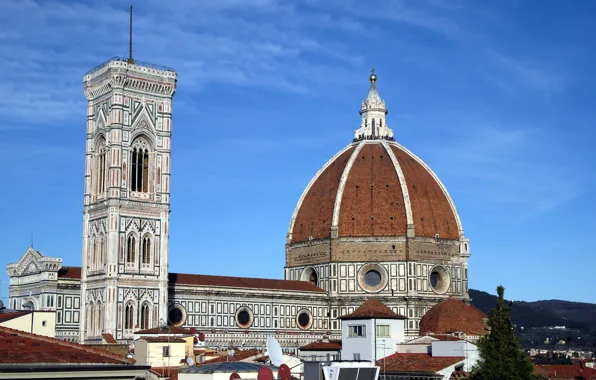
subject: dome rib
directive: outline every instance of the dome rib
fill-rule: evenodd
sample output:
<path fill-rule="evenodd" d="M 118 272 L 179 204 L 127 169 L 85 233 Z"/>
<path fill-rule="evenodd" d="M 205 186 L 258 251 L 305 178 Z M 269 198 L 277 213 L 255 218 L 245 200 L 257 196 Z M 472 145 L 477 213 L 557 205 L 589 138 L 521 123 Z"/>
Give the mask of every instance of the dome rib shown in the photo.
<path fill-rule="evenodd" d="M 421 159 L 406 148 L 396 142 L 391 142 L 392 149 L 394 153 L 396 153 L 395 149 L 398 149 L 404 153 L 410 158 L 417 162 L 432 178 L 434 182 L 438 185 L 443 195 L 446 199 L 450 207 L 450 211 L 455 219 L 457 226 L 456 225 L 457 231 L 458 239 L 464 238 L 464 232 L 458 212 L 453 201 L 446 188 L 442 182 L 437 176 L 431 168 Z M 421 235 L 417 230 L 415 235 Z M 396 154 L 396 158 L 399 156 Z M 416 225 L 416 221 L 413 223 Z"/>
<path fill-rule="evenodd" d="M 352 167 L 355 160 L 358 156 L 364 145 L 365 144 L 358 144 L 356 148 L 352 154 L 343 172 L 341 178 L 340 183 L 336 197 L 334 206 L 333 217 L 331 226 L 334 231 L 337 231 L 339 218 L 340 209 L 346 182 Z"/>
<path fill-rule="evenodd" d="M 408 226 L 414 225 L 411 203 L 408 188 L 406 182 L 405 177 L 397 159 L 393 151 L 389 146 L 389 144 L 385 141 L 380 142 L 384 147 L 392 161 L 398 177 L 401 186 L 405 209 L 406 211 L 406 221 Z"/>
<path fill-rule="evenodd" d="M 353 144 L 350 144 L 338 152 L 320 168 L 317 172 L 311 179 L 309 183 L 301 195 L 297 204 L 294 210 L 290 223 L 286 240 L 287 244 L 290 244 L 297 241 L 303 241 L 301 240 L 296 240 L 294 230 L 297 218 L 299 219 L 300 212 L 304 210 L 303 204 L 305 199 L 311 190 L 313 186 L 321 176 L 333 164 L 343 155 L 347 152 L 355 148 Z M 331 214 L 329 218 L 331 222 Z M 343 175 L 343 169 L 342 172 Z"/>

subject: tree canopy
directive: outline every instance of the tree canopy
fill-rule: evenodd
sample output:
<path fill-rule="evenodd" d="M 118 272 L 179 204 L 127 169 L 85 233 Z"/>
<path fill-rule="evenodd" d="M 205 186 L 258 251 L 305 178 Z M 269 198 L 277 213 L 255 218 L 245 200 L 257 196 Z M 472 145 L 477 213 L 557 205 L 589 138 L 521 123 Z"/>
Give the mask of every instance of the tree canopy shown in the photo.
<path fill-rule="evenodd" d="M 496 307 L 489 312 L 487 325 L 489 329 L 489 334 L 479 340 L 478 346 L 480 355 L 479 361 L 473 371 L 473 378 L 477 380 L 527 380 L 536 378 L 533 374 L 533 366 L 529 358 L 522 349 L 518 339 L 514 333 L 514 326 L 511 321 L 511 304 L 506 305 L 504 298 L 504 286 L 498 286 L 497 289 L 498 298 Z"/>

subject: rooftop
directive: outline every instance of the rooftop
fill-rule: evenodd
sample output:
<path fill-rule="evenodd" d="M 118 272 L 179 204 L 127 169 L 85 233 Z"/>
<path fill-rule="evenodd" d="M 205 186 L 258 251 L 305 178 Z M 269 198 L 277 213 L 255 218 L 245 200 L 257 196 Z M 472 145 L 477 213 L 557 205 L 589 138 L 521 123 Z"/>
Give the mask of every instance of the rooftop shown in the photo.
<path fill-rule="evenodd" d="M 56 339 L 15 330 L 4 327 L 0 327 L 0 360 L 0 364 L 109 364 L 130 365 L 134 364 L 135 360 L 124 358 L 115 354 L 85 346 Z"/>
<path fill-rule="evenodd" d="M 65 267 L 63 266 L 62 268 L 58 270 L 58 278 L 75 279 L 80 279 L 81 277 L 81 267 Z"/>
<path fill-rule="evenodd" d="M 534 372 L 535 375 L 553 379 L 562 380 L 568 379 L 571 380 L 579 380 L 596 378 L 596 369 L 585 367 L 579 364 L 560 364 L 558 365 L 534 365 Z"/>
<path fill-rule="evenodd" d="M 299 348 L 302 351 L 318 351 L 337 350 L 341 350 L 342 346 L 341 340 L 332 340 L 325 342 L 323 341 L 313 342 Z"/>
<path fill-rule="evenodd" d="M 167 327 L 158 327 L 147 329 L 135 331 L 135 334 L 142 335 L 148 334 L 149 335 L 157 334 L 162 335 L 174 334 L 177 335 L 193 335 L 197 332 L 193 329 L 189 329 L 182 327 L 169 326 Z"/>
<path fill-rule="evenodd" d="M 235 362 L 245 360 L 251 357 L 256 356 L 261 354 L 261 351 L 253 349 L 249 350 L 239 350 L 235 351 L 233 355 L 229 356 L 225 354 L 212 359 L 207 360 L 201 363 L 197 363 L 196 366 L 201 366 L 224 362 Z"/>
<path fill-rule="evenodd" d="M 134 60 L 134 65 L 139 66 L 145 67 L 157 70 L 163 71 L 167 71 L 176 72 L 173 68 L 168 67 L 151 63 Z M 87 75 L 97 71 L 108 65 L 109 63 L 114 62 L 121 62 L 128 63 L 128 58 L 120 57 L 113 57 L 88 71 L 85 75 Z"/>
<path fill-rule="evenodd" d="M 349 314 L 345 315 L 339 317 L 339 319 L 345 320 L 358 319 L 407 319 L 406 317 L 401 315 L 394 312 L 388 307 L 379 300 L 374 298 L 371 298 L 365 302 L 353 312 Z"/>
<path fill-rule="evenodd" d="M 143 340 L 152 343 L 185 343 L 187 342 L 183 339 L 179 337 L 159 336 L 144 336 L 138 339 Z"/>
<path fill-rule="evenodd" d="M 377 365 L 380 366 L 382 372 L 393 373 L 413 372 L 420 373 L 435 373 L 450 366 L 454 365 L 465 360 L 465 357 L 433 357 L 432 355 L 424 353 L 396 353 L 377 361 Z"/>
<path fill-rule="evenodd" d="M 0 312 L 0 323 L 11 320 L 18 317 L 31 313 L 31 311 L 19 311 L 9 310 L 11 311 L 4 312 Z"/>
<path fill-rule="evenodd" d="M 449 298 L 431 308 L 422 318 L 420 322 L 419 335 L 434 334 L 447 334 L 451 333 L 462 332 L 470 336 L 485 336 L 488 332 L 485 321 L 486 315 L 481 311 L 475 307 L 460 300 Z"/>
<path fill-rule="evenodd" d="M 261 364 L 245 362 L 218 362 L 205 365 L 193 366 L 194 367 L 183 368 L 179 370 L 179 373 L 190 373 L 209 374 L 221 372 L 225 373 L 242 372 L 257 372 L 266 365 Z"/>
<path fill-rule="evenodd" d="M 236 277 L 208 275 L 171 273 L 169 275 L 169 282 L 178 285 L 193 285 L 219 287 L 234 287 L 239 288 L 262 289 L 317 292 L 324 292 L 324 290 L 306 281 L 298 281 L 275 279 Z"/>

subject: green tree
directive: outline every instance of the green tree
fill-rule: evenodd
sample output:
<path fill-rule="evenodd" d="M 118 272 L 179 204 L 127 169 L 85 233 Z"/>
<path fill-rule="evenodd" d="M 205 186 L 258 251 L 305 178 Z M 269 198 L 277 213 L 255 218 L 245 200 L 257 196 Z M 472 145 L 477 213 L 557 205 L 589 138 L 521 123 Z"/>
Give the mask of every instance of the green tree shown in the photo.
<path fill-rule="evenodd" d="M 511 321 L 511 311 L 510 306 L 505 305 L 504 294 L 504 287 L 498 285 L 497 290 L 498 297 L 496 307 L 489 312 L 487 325 L 489 329 L 489 334 L 479 340 L 478 346 L 480 357 L 478 362 L 473 371 L 473 379 L 478 380 L 527 380 L 536 378 L 533 374 L 533 365 L 529 358 L 522 349 L 518 339 L 514 333 L 514 327 Z"/>

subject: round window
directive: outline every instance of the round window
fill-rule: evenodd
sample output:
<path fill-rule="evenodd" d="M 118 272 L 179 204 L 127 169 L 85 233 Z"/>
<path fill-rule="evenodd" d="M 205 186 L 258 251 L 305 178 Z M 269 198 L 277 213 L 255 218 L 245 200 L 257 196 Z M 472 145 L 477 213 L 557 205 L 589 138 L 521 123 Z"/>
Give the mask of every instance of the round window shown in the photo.
<path fill-rule="evenodd" d="M 382 278 L 381 279 L 381 274 L 376 270 L 369 270 L 365 275 L 365 282 L 368 286 L 373 287 L 374 287 L 378 286 L 381 282 Z"/>
<path fill-rule="evenodd" d="M 250 327 L 251 324 L 252 326 L 253 319 L 253 315 L 251 310 L 247 307 L 241 307 L 236 313 L 236 322 L 238 326 L 242 328 L 246 328 Z"/>
<path fill-rule="evenodd" d="M 312 318 L 310 313 L 308 310 L 304 309 L 299 312 L 297 316 L 297 323 L 299 327 L 300 328 L 304 330 L 308 329 L 311 327 L 312 323 Z"/>
<path fill-rule="evenodd" d="M 381 291 L 387 287 L 388 281 L 388 275 L 387 270 L 383 266 L 378 263 L 367 263 L 360 268 L 358 272 L 358 283 L 361 289 L 367 292 L 376 293 Z"/>
<path fill-rule="evenodd" d="M 428 280 L 433 291 L 439 294 L 443 294 L 447 292 L 449 288 L 450 284 L 450 279 L 449 272 L 442 266 L 434 266 L 430 272 Z"/>
<path fill-rule="evenodd" d="M 186 317 L 186 313 L 184 309 L 181 305 L 177 304 L 175 304 L 169 309 L 168 316 L 168 321 L 170 325 L 178 327 L 184 324 Z"/>

